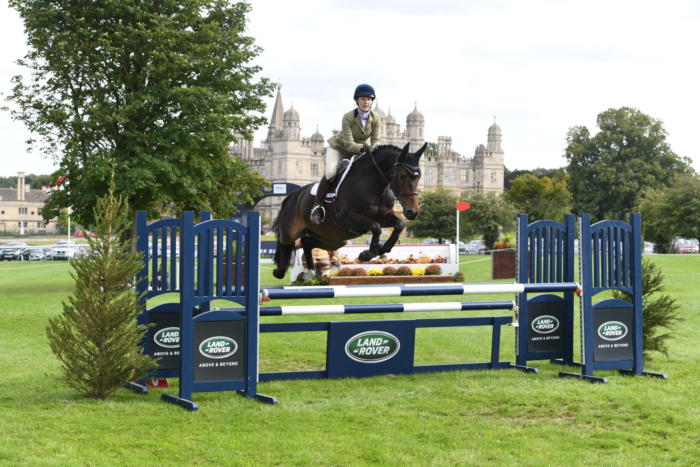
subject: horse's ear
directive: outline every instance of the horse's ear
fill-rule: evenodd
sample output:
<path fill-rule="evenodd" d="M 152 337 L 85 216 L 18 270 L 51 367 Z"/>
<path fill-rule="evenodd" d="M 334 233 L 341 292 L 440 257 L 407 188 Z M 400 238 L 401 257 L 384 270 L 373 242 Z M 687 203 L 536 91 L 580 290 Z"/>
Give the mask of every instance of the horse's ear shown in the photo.
<path fill-rule="evenodd" d="M 410 143 L 406 143 L 406 144 L 401 151 L 401 152 L 397 160 L 397 162 L 404 162 L 408 154 Z"/>
<path fill-rule="evenodd" d="M 420 158 L 427 147 L 428 145 L 427 141 L 415 154 L 414 152 L 414 156 L 416 160 L 420 159 Z"/>

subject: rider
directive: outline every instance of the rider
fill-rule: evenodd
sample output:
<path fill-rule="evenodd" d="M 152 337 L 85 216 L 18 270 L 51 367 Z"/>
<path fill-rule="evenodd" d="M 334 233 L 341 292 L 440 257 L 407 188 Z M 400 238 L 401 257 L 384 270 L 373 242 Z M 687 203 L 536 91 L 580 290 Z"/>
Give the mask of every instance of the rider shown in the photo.
<path fill-rule="evenodd" d="M 342 172 L 338 168 L 342 158 L 344 162 L 349 158 L 364 152 L 368 152 L 381 142 L 381 118 L 379 114 L 371 109 L 375 96 L 374 88 L 368 84 L 361 84 L 356 87 L 353 98 L 358 107 L 342 116 L 342 130 L 328 140 L 329 146 L 326 152 L 326 167 L 325 174 L 320 180 L 314 204 L 310 214 L 310 220 L 315 224 L 321 224 L 325 217 L 325 211 L 323 203 L 330 186 L 329 180 L 336 176 L 336 172 Z"/>

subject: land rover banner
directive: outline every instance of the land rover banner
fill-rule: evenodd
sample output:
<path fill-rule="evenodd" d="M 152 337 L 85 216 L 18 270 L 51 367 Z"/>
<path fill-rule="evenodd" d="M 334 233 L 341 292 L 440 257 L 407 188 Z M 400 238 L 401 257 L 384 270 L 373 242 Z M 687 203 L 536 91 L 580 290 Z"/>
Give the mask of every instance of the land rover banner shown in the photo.
<path fill-rule="evenodd" d="M 179 312 L 157 312 L 150 314 L 150 321 L 155 325 L 150 327 L 147 334 L 149 354 L 158 360 L 158 370 L 176 369 L 179 368 L 180 354 L 180 341 Z"/>
<path fill-rule="evenodd" d="M 533 352 L 558 351 L 563 350 L 563 344 L 562 340 L 563 330 L 563 315 L 565 302 L 557 297 L 553 297 L 557 300 L 546 302 L 528 302 L 529 323 L 527 323 L 529 332 L 528 351 Z"/>
<path fill-rule="evenodd" d="M 332 322 L 329 332 L 328 353 L 332 356 L 327 363 L 329 378 L 357 377 L 387 374 L 398 374 L 411 372 L 413 363 L 415 332 L 415 324 L 413 320 L 396 321 Z"/>
<path fill-rule="evenodd" d="M 594 337 L 594 361 L 610 361 L 629 360 L 633 359 L 634 351 L 633 345 L 634 323 L 634 316 L 632 304 L 628 307 L 602 308 L 594 308 L 594 327 L 593 331 Z"/>
<path fill-rule="evenodd" d="M 213 321 L 195 322 L 194 361 L 194 370 L 195 382 L 212 381 L 240 380 L 244 378 L 244 320 L 233 320 L 229 321 Z"/>

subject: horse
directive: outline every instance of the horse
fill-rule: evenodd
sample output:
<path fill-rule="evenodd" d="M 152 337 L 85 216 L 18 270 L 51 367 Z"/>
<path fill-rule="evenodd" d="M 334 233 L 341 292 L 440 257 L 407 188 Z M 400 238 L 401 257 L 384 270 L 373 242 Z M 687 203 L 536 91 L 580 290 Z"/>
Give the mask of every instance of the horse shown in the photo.
<path fill-rule="evenodd" d="M 279 279 L 284 278 L 296 249 L 295 240 L 300 239 L 306 266 L 305 278 L 309 278 L 313 271 L 312 249 L 319 248 L 332 252 L 345 245 L 346 241 L 371 232 L 372 237 L 368 249 L 359 254 L 359 259 L 364 262 L 391 251 L 405 225 L 403 220 L 394 214 L 393 209 L 396 199 L 400 202 L 405 217 L 410 220 L 415 219 L 420 210 L 417 186 L 421 175 L 419 160 L 426 148 L 427 142 L 416 153 L 409 153 L 409 143 L 401 149 L 392 145 L 384 145 L 355 157 L 347 171 L 332 203 L 325 203 L 326 217 L 320 225 L 313 224 L 308 217 L 314 201 L 312 193 L 312 183 L 286 196 L 272 227 L 277 239 L 277 248 L 274 258 L 276 266 L 272 275 Z M 393 227 L 391 235 L 383 244 L 379 243 L 382 227 Z"/>

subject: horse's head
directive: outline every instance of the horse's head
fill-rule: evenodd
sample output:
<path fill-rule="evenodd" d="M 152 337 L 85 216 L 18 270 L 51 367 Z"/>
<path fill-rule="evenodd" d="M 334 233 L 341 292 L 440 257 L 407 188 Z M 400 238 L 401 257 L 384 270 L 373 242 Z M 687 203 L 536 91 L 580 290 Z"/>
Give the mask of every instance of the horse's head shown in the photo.
<path fill-rule="evenodd" d="M 403 148 L 394 163 L 394 168 L 393 175 L 390 182 L 390 187 L 399 201 L 403 209 L 404 214 L 408 220 L 415 219 L 420 210 L 417 188 L 421 175 L 419 164 L 420 158 L 427 147 L 427 143 L 422 146 L 416 153 L 408 153 L 409 142 Z"/>

